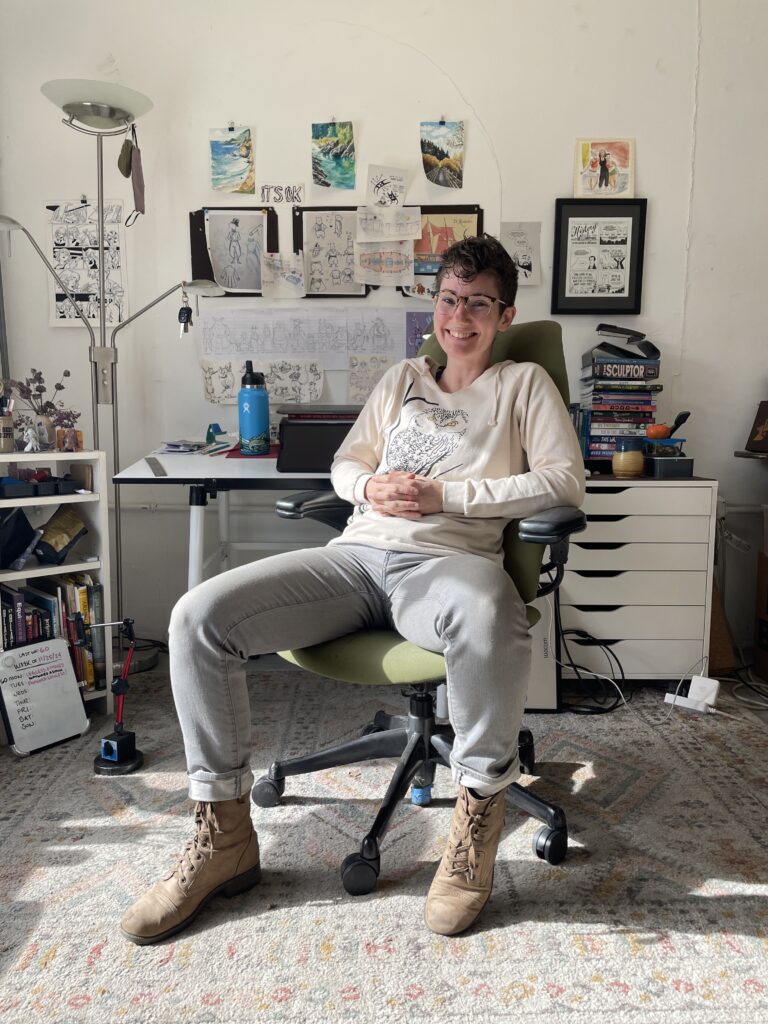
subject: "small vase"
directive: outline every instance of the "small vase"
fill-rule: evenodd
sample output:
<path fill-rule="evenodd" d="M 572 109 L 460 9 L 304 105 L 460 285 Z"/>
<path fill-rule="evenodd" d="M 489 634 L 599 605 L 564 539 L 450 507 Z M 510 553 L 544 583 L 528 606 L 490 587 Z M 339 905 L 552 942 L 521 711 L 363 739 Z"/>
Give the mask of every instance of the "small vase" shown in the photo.
<path fill-rule="evenodd" d="M 39 441 L 41 450 L 49 450 L 55 446 L 56 435 L 56 431 L 50 416 L 44 415 L 37 415 L 35 418 L 35 427 Z"/>
<path fill-rule="evenodd" d="M 614 476 L 620 479 L 629 479 L 638 477 L 642 475 L 645 461 L 643 452 L 644 446 L 644 439 L 633 437 L 619 438 L 612 459 L 612 471 Z"/>

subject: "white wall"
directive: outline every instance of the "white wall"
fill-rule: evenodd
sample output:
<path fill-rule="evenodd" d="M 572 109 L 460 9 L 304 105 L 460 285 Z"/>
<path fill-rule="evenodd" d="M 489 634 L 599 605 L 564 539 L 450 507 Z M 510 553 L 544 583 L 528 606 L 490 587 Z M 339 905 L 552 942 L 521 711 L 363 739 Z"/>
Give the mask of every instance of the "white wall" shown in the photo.
<path fill-rule="evenodd" d="M 42 236 L 44 200 L 95 194 L 95 143 L 61 125 L 56 109 L 39 93 L 42 82 L 57 77 L 108 78 L 151 96 L 155 107 L 138 125 L 147 189 L 147 214 L 127 235 L 129 287 L 133 311 L 189 273 L 188 211 L 209 204 L 250 201 L 210 192 L 206 132 L 231 120 L 255 127 L 257 181 L 306 180 L 311 203 L 362 201 L 364 193 L 333 193 L 310 187 L 309 122 L 334 117 L 355 122 L 358 161 L 406 165 L 413 174 L 409 203 L 477 202 L 484 208 L 486 229 L 495 233 L 501 220 L 541 220 L 545 279 L 542 287 L 520 289 L 519 319 L 549 317 L 554 197 L 570 195 L 574 138 L 585 134 L 628 135 L 637 139 L 637 194 L 649 198 L 642 316 L 624 319 L 648 333 L 663 349 L 661 414 L 692 410 L 685 432 L 698 474 L 718 477 L 729 500 L 742 504 L 768 501 L 768 467 L 732 457 L 745 441 L 759 399 L 767 396 L 764 325 L 758 321 L 757 281 L 766 204 L 757 178 L 767 156 L 758 99 L 765 95 L 766 79 L 759 42 L 768 27 L 768 10 L 760 1 L 675 0 L 562 3 L 558 0 L 392 1 L 387 5 L 296 0 L 283 8 L 247 0 L 216 5 L 196 0 L 136 1 L 130 6 L 82 0 L 75 16 L 53 2 L 5 0 L 0 5 L 0 208 Z M 125 466 L 165 438 L 199 433 L 213 418 L 234 429 L 234 412 L 205 404 L 193 349 L 178 338 L 175 299 L 170 299 L 120 334 L 121 454 Z M 158 487 L 124 492 L 127 503 L 158 503 L 158 512 L 127 512 L 125 522 L 126 608 L 145 634 L 163 636 L 169 609 L 184 582 L 185 495 Z M 86 337 L 82 330 L 47 327 L 45 269 L 22 238 L 2 254 L 12 371 L 42 365 L 51 376 L 66 364 L 74 373 L 68 391 L 89 415 Z M 450 195 L 421 178 L 417 122 L 442 115 L 468 121 L 464 192 Z M 728 599 L 740 635 L 749 636 L 754 553 L 734 565 L 740 586 Z M 598 317 L 560 316 L 573 380 Z M 266 501 L 258 515 L 242 511 L 237 526 L 243 537 L 255 527 L 274 538 L 299 536 L 295 527 L 276 522 Z M 130 184 L 115 170 L 119 141 L 105 142 L 105 194 L 130 201 Z M 283 249 L 291 246 L 290 212 L 279 220 Z M 380 291 L 365 300 L 372 305 L 401 301 Z M 328 398 L 343 399 L 342 381 L 332 378 Z M 168 573 L 156 573 L 159 552 L 171 555 Z M 748 516 L 734 524 L 740 533 L 754 531 Z M 300 538 L 327 535 L 321 526 Z"/>

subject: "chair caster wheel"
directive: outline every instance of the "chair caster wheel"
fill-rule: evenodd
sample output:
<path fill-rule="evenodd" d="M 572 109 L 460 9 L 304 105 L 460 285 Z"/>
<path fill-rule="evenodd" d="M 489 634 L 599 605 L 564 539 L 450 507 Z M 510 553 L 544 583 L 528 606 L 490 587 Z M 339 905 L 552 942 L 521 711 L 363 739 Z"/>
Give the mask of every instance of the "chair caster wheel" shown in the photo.
<path fill-rule="evenodd" d="M 536 855 L 541 859 L 546 860 L 549 864 L 556 865 L 562 862 L 566 858 L 568 842 L 567 831 L 560 829 L 551 829 L 545 826 L 538 831 L 533 841 L 533 848 Z"/>
<path fill-rule="evenodd" d="M 414 785 L 411 788 L 411 804 L 418 806 L 426 806 L 430 804 L 432 799 L 432 787 L 431 785 L 420 787 Z"/>
<path fill-rule="evenodd" d="M 366 736 L 368 735 L 385 731 L 383 727 L 378 725 L 373 721 L 365 726 L 362 730 L 360 734 L 362 736 Z"/>
<path fill-rule="evenodd" d="M 251 799 L 254 805 L 264 808 L 277 806 L 282 803 L 281 798 L 284 792 L 285 786 L 285 778 L 274 780 L 267 776 L 263 776 L 253 786 L 251 792 Z"/>
<path fill-rule="evenodd" d="M 346 857 L 341 866 L 341 876 L 343 887 L 348 894 L 355 896 L 368 894 L 373 891 L 376 886 L 379 872 L 378 864 L 366 859 L 360 853 L 356 852 Z"/>

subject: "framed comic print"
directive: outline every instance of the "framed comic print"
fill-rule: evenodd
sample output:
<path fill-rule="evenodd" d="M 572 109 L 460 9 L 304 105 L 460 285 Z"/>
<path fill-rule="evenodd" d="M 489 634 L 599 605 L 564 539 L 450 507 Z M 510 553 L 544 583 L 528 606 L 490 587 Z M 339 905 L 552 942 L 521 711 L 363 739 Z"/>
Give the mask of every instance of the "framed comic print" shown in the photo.
<path fill-rule="evenodd" d="M 401 290 L 405 296 L 431 300 L 434 280 L 441 262 L 441 254 L 456 241 L 481 234 L 483 229 L 483 210 L 476 205 L 421 206 L 421 238 L 414 241 L 414 285 L 404 286 Z"/>
<path fill-rule="evenodd" d="M 273 207 L 208 207 L 189 213 L 192 279 L 214 280 L 228 295 L 260 295 L 262 291 L 261 278 L 262 252 L 278 252 L 278 217 Z"/>
<path fill-rule="evenodd" d="M 560 199 L 556 202 L 551 312 L 563 314 L 639 314 L 641 307 L 643 260 L 647 199 Z"/>
<path fill-rule="evenodd" d="M 306 298 L 364 297 L 369 292 L 370 286 L 354 280 L 355 265 L 354 246 L 357 228 L 357 206 L 294 206 L 292 210 L 293 216 L 293 247 L 295 252 L 303 252 Z"/>

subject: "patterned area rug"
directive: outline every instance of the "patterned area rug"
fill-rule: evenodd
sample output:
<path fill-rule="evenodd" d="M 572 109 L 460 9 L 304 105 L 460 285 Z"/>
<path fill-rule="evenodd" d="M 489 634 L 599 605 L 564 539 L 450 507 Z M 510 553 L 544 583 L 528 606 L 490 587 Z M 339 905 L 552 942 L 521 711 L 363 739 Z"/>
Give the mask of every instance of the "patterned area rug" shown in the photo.
<path fill-rule="evenodd" d="M 681 714 L 668 722 L 659 692 L 638 693 L 630 708 L 606 716 L 538 715 L 525 719 L 536 735 L 538 772 L 531 785 L 565 807 L 571 832 L 570 857 L 558 868 L 538 860 L 531 851 L 538 824 L 511 810 L 499 854 L 492 900 L 474 930 L 453 940 L 431 934 L 422 921 L 423 901 L 446 837 L 454 796 L 448 770 L 440 770 L 434 803 L 423 809 L 404 801 L 385 840 L 378 888 L 368 897 L 349 898 L 342 889 L 337 867 L 365 835 L 390 776 L 386 763 L 333 770 L 289 782 L 283 807 L 252 810 L 262 845 L 265 874 L 261 886 L 233 900 L 217 899 L 189 930 L 160 946 L 137 947 L 123 940 L 117 927 L 122 912 L 165 868 L 191 831 L 180 740 L 166 675 L 158 671 L 135 677 L 127 709 L 147 761 L 135 776 L 98 778 L 91 767 L 105 723 L 95 723 L 90 735 L 24 759 L 0 750 L 0 892 L 5 902 L 0 919 L 0 1022 L 216 1024 L 262 1021 L 425 1021 L 672 1022 L 751 1024 L 768 1019 L 768 893 L 765 846 L 768 745 L 763 724 Z M 397 690 L 350 687 L 294 671 L 270 671 L 252 680 L 254 768 L 260 774 L 276 756 L 299 753 L 353 735 L 381 705 L 398 714 L 404 709 Z"/>

